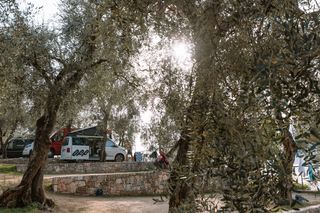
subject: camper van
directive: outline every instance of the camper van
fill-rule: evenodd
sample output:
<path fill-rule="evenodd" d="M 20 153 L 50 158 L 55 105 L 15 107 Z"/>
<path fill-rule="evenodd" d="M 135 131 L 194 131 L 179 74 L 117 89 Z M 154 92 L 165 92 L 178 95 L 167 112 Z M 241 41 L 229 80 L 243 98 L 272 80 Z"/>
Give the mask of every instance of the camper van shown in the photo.
<path fill-rule="evenodd" d="M 67 136 L 64 140 L 61 150 L 61 160 L 100 160 L 100 151 L 102 146 L 104 146 L 106 154 L 106 160 L 109 160 L 119 162 L 124 161 L 126 154 L 126 150 L 122 147 L 118 146 L 109 138 L 105 142 L 103 137 L 99 136 L 85 136 L 82 135 L 78 136 Z"/>
<path fill-rule="evenodd" d="M 51 143 L 49 148 L 48 157 L 53 159 L 54 155 L 60 155 L 61 153 L 61 146 L 64 139 L 69 133 L 69 132 L 73 130 L 74 129 L 68 128 L 62 128 L 52 133 L 50 136 Z M 28 144 L 24 147 L 22 154 L 24 157 L 31 156 L 32 151 L 33 151 L 34 144 L 33 142 Z"/>

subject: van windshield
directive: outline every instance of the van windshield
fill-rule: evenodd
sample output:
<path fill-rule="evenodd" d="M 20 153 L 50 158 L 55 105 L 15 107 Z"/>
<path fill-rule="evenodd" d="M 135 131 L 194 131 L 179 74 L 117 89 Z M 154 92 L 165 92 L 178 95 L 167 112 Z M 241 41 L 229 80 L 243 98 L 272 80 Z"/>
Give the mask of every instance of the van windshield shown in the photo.
<path fill-rule="evenodd" d="M 25 142 L 26 145 L 30 144 L 34 142 L 34 139 L 26 139 Z"/>
<path fill-rule="evenodd" d="M 62 145 L 65 146 L 67 146 L 69 141 L 69 140 L 68 136 L 67 138 L 65 138 Z"/>
<path fill-rule="evenodd" d="M 105 146 L 108 147 L 117 147 L 117 146 L 112 140 L 108 139 Z"/>

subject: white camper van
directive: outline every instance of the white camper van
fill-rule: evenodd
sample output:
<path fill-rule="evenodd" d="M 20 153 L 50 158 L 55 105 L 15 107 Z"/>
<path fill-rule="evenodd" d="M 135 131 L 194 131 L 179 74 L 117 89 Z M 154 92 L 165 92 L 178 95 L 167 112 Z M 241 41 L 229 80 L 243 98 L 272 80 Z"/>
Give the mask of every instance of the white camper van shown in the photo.
<path fill-rule="evenodd" d="M 61 160 L 99 160 L 99 155 L 101 147 L 104 142 L 103 137 L 97 136 L 67 136 L 64 141 L 61 148 Z M 115 161 L 120 162 L 124 160 L 126 155 L 126 151 L 124 148 L 117 145 L 110 139 L 108 138 L 106 142 L 105 141 L 106 160 L 111 160 Z"/>

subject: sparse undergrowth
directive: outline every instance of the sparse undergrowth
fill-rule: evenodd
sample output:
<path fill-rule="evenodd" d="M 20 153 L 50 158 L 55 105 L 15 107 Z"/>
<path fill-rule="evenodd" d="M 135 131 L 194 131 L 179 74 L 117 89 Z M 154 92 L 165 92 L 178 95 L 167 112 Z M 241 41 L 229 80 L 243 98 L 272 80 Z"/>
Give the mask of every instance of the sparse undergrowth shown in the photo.
<path fill-rule="evenodd" d="M 14 186 L 20 181 L 20 177 L 21 173 L 17 172 L 16 167 L 15 165 L 5 164 L 0 164 L 0 175 L 1 173 L 0 180 L 0 194 L 1 194 L 7 189 Z M 5 210 L 1 209 L 0 208 L 0 212 L 2 212 Z"/>
<path fill-rule="evenodd" d="M 5 164 L 0 164 L 0 174 L 8 174 L 17 175 L 21 175 L 21 174 L 19 171 L 18 173 L 15 165 Z"/>
<path fill-rule="evenodd" d="M 53 192 L 53 186 L 51 181 L 49 180 L 44 180 L 44 181 L 43 185 L 45 190 L 49 192 Z"/>
<path fill-rule="evenodd" d="M 294 189 L 297 190 L 310 190 L 310 187 L 309 186 L 304 184 L 294 183 Z"/>
<path fill-rule="evenodd" d="M 38 209 L 36 204 L 33 204 L 24 208 L 11 208 L 13 209 L 7 208 L 1 208 L 0 206 L 0 212 L 3 213 L 36 213 L 41 212 Z"/>

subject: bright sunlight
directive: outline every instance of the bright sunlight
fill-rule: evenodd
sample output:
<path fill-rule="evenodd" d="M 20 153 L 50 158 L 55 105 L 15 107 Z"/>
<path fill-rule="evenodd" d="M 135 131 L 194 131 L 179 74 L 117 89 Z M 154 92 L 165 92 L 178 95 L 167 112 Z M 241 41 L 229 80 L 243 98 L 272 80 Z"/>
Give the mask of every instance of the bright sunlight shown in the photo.
<path fill-rule="evenodd" d="M 172 47 L 173 55 L 176 59 L 184 61 L 185 60 L 189 58 L 190 58 L 191 53 L 190 52 L 190 45 L 189 45 L 185 42 L 181 41 L 177 41 L 175 42 L 174 42 Z"/>
<path fill-rule="evenodd" d="M 185 70 L 189 70 L 192 66 L 192 46 L 189 42 L 182 40 L 177 40 L 173 42 L 171 46 L 171 54 L 172 56 L 175 60 L 177 65 Z"/>

